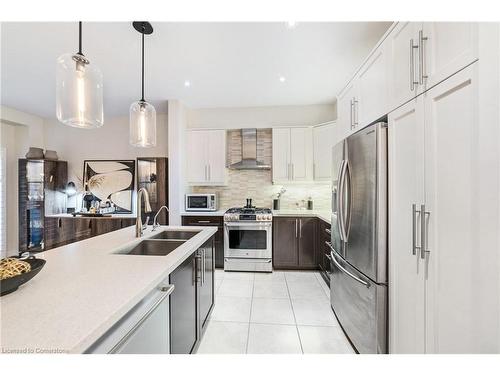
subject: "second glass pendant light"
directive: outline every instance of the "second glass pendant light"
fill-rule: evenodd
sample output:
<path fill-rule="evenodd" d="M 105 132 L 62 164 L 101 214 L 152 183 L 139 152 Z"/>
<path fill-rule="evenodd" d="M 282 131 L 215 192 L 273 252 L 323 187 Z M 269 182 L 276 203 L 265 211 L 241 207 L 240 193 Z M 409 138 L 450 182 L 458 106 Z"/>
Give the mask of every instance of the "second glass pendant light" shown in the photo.
<path fill-rule="evenodd" d="M 156 112 L 154 106 L 146 101 L 144 98 L 144 35 L 148 35 L 153 32 L 153 28 L 149 22 L 141 21 L 137 21 L 133 23 L 133 28 L 142 34 L 142 96 L 140 100 L 131 104 L 130 109 L 130 144 L 137 147 L 152 147 L 156 145 Z"/>

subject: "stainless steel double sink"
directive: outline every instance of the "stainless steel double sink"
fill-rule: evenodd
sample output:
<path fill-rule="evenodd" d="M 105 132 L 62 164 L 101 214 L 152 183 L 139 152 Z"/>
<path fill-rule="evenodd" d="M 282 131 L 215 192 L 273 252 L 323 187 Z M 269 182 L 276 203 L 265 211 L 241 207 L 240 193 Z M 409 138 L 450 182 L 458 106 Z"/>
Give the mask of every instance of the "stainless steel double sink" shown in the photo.
<path fill-rule="evenodd" d="M 165 256 L 167 255 L 200 232 L 199 230 L 187 231 L 165 230 L 153 236 L 143 240 L 139 243 L 131 247 L 127 247 L 116 252 L 116 254 L 129 255 Z"/>

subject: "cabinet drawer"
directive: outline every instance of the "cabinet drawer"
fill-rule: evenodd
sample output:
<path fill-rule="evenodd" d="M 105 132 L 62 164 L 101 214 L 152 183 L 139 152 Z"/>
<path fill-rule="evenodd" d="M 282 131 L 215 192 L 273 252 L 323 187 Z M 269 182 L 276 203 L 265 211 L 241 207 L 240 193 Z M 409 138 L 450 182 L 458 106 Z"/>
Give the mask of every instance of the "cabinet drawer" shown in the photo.
<path fill-rule="evenodd" d="M 221 216 L 183 216 L 182 219 L 182 224 L 186 226 L 222 226 L 223 224 L 223 217 Z"/>

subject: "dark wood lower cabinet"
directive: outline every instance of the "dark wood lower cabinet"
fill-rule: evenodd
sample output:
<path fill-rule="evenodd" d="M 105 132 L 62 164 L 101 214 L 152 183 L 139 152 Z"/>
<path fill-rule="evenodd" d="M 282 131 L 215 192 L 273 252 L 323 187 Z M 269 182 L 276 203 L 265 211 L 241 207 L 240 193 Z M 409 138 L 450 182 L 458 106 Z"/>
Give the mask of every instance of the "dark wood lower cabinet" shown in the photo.
<path fill-rule="evenodd" d="M 311 217 L 275 217 L 273 220 L 273 265 L 275 269 L 308 269 L 312 270 L 318 268 L 316 245 L 317 241 L 317 218 Z"/>
<path fill-rule="evenodd" d="M 298 249 L 299 267 L 306 269 L 317 269 L 317 256 L 316 248 L 317 242 L 317 225 L 318 221 L 317 218 L 309 217 L 302 218 L 298 218 Z"/>
<path fill-rule="evenodd" d="M 318 266 L 320 270 L 322 277 L 329 286 L 330 280 L 331 266 L 329 258 L 330 254 L 330 249 L 326 243 L 327 242 L 331 242 L 331 225 L 323 220 L 319 220 L 318 227 L 318 235 L 317 254 Z"/>
<path fill-rule="evenodd" d="M 196 254 L 194 253 L 189 257 L 178 267 L 170 275 L 170 283 L 176 287 L 170 297 L 170 352 L 173 354 L 187 354 L 191 352 L 195 346 L 197 339 L 196 299 L 196 298 Z"/>
<path fill-rule="evenodd" d="M 114 217 L 104 218 L 62 217 L 49 216 L 45 218 L 45 249 L 50 249 L 86 239 L 130 226 L 135 224 L 135 218 L 126 218 Z"/>
<path fill-rule="evenodd" d="M 182 226 L 217 226 L 218 230 L 215 236 L 215 268 L 224 268 L 224 235 L 223 216 L 207 216 L 182 216 Z"/>
<path fill-rule="evenodd" d="M 298 243 L 297 239 L 298 231 L 298 223 L 296 218 L 282 217 L 276 217 L 273 221 L 273 267 L 279 269 L 294 268 L 298 266 Z"/>
<path fill-rule="evenodd" d="M 170 274 L 170 283 L 176 287 L 170 298 L 170 349 L 172 354 L 190 354 L 198 345 L 202 337 L 215 302 L 214 283 L 214 236 L 207 241 Z"/>

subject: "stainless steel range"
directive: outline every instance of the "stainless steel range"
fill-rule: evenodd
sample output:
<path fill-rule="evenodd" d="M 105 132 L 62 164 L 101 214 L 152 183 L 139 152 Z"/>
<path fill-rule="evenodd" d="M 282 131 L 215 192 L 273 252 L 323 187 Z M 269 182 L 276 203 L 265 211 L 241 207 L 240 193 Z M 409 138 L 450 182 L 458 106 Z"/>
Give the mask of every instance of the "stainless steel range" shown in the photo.
<path fill-rule="evenodd" d="M 247 199 L 247 205 L 242 208 L 232 208 L 226 211 L 224 218 L 224 271 L 230 271 L 272 272 L 272 211 L 267 208 L 256 208 L 251 205 L 251 199 Z"/>

